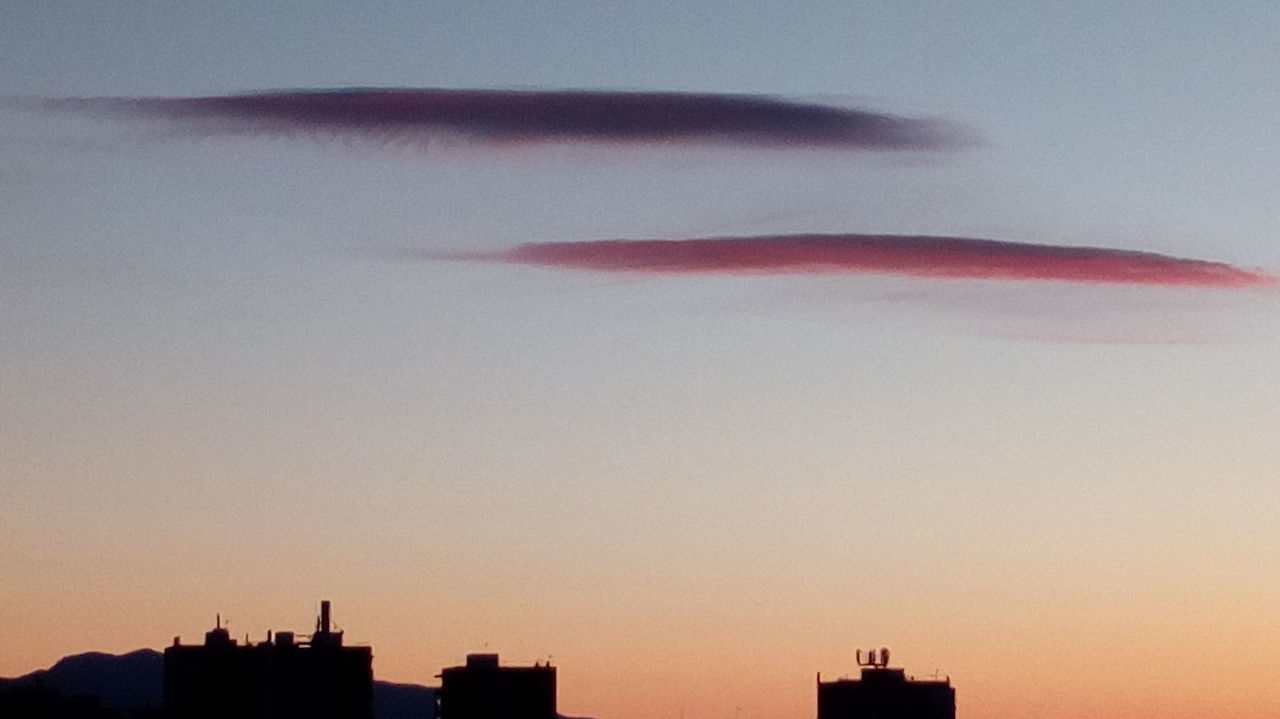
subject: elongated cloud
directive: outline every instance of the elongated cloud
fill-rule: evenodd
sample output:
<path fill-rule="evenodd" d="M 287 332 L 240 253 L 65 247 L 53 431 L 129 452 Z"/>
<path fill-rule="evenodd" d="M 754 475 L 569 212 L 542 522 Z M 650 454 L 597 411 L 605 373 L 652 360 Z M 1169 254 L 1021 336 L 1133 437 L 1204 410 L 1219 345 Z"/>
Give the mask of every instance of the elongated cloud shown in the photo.
<path fill-rule="evenodd" d="M 940 150 L 957 148 L 973 142 L 964 130 L 943 121 L 908 118 L 829 105 L 798 103 L 772 97 L 752 95 L 601 91 L 529 91 L 430 89 L 336 89 L 312 91 L 301 90 L 206 97 L 104 98 L 50 100 L 46 107 L 164 119 L 189 124 L 201 132 L 355 135 L 387 139 L 424 140 L 457 138 L 485 142 L 702 143 L 753 146 L 788 146 L 879 150 Z"/>
<path fill-rule="evenodd" d="M 1259 270 L 1244 269 L 1218 262 L 1173 257 L 1154 253 L 1092 247 L 1059 246 L 955 237 L 841 234 L 771 235 L 770 236 L 528 243 L 502 252 L 445 255 L 425 253 L 430 258 L 482 260 L 610 272 L 667 274 L 755 273 L 762 274 L 830 273 L 878 273 L 937 278 L 962 278 L 1238 288 L 1276 284 L 1277 277 Z"/>

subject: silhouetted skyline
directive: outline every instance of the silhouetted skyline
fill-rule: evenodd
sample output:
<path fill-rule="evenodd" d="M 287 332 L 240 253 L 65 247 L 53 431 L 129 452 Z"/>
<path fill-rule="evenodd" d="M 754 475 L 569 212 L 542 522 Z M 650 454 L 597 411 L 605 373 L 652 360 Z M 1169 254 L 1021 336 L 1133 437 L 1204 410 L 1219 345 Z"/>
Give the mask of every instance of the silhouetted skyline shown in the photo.
<path fill-rule="evenodd" d="M 322 600 L 314 632 L 303 641 L 292 631 L 268 631 L 265 642 L 238 644 L 218 618 L 215 628 L 205 633 L 203 645 L 183 645 L 178 637 L 164 652 L 164 710 L 168 719 L 230 719 L 234 717 L 256 717 L 260 719 L 373 719 L 372 648 L 367 646 L 343 646 L 343 632 L 332 627 L 330 601 Z"/>
<path fill-rule="evenodd" d="M 214 627 L 204 633 L 202 644 L 183 643 L 178 635 L 162 654 L 162 681 L 156 681 L 158 653 L 144 649 L 119 658 L 101 654 L 65 659 L 48 671 L 0 681 L 0 708 L 13 716 L 52 719 L 245 719 L 404 719 L 569 719 L 557 711 L 557 669 L 548 661 L 526 666 L 503 665 L 497 653 L 469 653 L 463 665 L 444 667 L 437 675 L 439 688 L 383 685 L 375 692 L 372 646 L 345 646 L 344 631 L 333 626 L 331 601 L 321 600 L 311 635 L 288 630 L 267 630 L 265 641 L 235 640 L 216 614 Z M 817 719 L 955 719 L 955 692 L 948 679 L 918 680 L 891 666 L 889 648 L 854 652 L 862 677 L 824 682 L 819 672 L 816 688 Z"/>

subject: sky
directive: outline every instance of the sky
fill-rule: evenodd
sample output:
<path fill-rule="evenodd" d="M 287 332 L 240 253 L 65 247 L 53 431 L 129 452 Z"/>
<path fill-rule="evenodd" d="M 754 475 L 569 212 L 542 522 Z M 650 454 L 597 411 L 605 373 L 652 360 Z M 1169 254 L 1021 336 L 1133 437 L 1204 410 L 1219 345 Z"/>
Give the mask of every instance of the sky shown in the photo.
<path fill-rule="evenodd" d="M 0 677 L 46 667 L 65 654 L 198 642 L 219 611 L 235 636 L 309 627 L 321 598 L 350 640 L 372 644 L 377 678 L 423 683 L 476 650 L 559 665 L 561 712 L 607 719 L 813 716 L 815 678 L 855 674 L 854 649 L 887 645 L 910 674 L 951 676 L 964 718 L 1274 717 L 1280 707 L 1280 608 L 1279 319 L 1273 273 L 1279 270 L 1280 7 L 1273 2 L 804 2 L 382 2 L 9 1 L 0 28 L 0 620 Z M 679 108 L 729 94 L 749 133 L 711 129 L 658 140 L 611 116 L 584 130 L 582 108 L 659 91 Z M 317 117 L 313 102 L 379 97 L 371 88 L 394 88 L 419 113 L 473 90 L 485 115 L 405 127 L 356 111 L 341 122 Z M 525 112 L 569 91 L 569 116 L 531 130 Z M 798 118 L 837 124 L 836 135 L 792 137 Z M 786 121 L 761 121 L 758 103 L 782 103 Z M 916 243 L 883 257 L 886 236 Z M 182 100 L 254 95 L 215 106 Z"/>

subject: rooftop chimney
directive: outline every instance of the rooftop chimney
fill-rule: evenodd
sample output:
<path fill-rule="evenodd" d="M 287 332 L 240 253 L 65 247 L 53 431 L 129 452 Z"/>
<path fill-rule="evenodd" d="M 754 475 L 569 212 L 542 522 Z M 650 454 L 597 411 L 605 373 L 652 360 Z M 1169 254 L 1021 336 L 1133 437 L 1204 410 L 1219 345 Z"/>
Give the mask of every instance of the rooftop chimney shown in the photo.
<path fill-rule="evenodd" d="M 330 615 L 330 600 L 322 600 L 321 603 L 320 626 L 320 632 L 324 634 L 328 634 L 331 628 Z"/>

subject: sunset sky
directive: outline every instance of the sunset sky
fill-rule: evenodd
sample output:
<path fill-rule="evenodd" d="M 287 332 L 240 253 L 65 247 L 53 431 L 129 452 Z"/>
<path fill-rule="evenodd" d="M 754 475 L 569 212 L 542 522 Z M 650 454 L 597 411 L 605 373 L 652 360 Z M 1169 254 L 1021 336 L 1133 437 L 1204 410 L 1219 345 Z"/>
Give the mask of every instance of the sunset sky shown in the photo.
<path fill-rule="evenodd" d="M 600 719 L 813 717 L 815 678 L 855 673 L 854 649 L 885 645 L 912 675 L 950 675 L 962 719 L 1260 719 L 1280 712 L 1280 290 L 1280 3 L 1238 2 L 676 2 L 248 2 L 9 0 L 0 22 L 0 677 L 24 674 L 70 654 L 198 642 L 220 611 L 236 637 L 309 627 L 321 598 L 351 641 L 372 644 L 377 678 L 424 684 L 474 650 L 559 665 L 561 712 Z M 674 133 L 628 119 L 655 104 L 694 124 Z M 432 119 L 392 123 L 374 103 Z"/>

